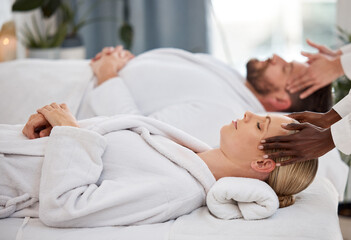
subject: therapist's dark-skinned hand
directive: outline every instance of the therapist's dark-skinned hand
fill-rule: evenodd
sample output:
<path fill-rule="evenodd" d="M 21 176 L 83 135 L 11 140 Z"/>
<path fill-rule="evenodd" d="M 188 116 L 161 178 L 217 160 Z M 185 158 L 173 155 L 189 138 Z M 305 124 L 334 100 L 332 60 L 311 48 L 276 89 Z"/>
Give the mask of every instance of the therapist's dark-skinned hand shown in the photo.
<path fill-rule="evenodd" d="M 332 139 L 330 128 L 324 129 L 316 126 L 309 123 L 289 123 L 291 124 L 281 126 L 288 130 L 298 130 L 299 132 L 290 135 L 273 137 L 263 140 L 266 142 L 262 143 L 264 150 L 275 149 L 281 149 L 283 150 L 271 153 L 266 153 L 265 158 L 273 159 L 279 157 L 291 157 L 291 159 L 281 162 L 279 166 L 283 166 L 294 163 L 313 159 L 321 156 L 328 152 L 335 147 L 334 143 Z"/>
<path fill-rule="evenodd" d="M 261 147 L 264 151 L 274 149 L 281 149 L 283 150 L 272 153 L 266 152 L 265 157 L 271 159 L 278 157 L 291 156 L 292 158 L 279 165 L 284 166 L 293 163 L 304 161 L 319 157 L 323 155 L 335 147 L 331 134 L 330 126 L 342 118 L 332 109 L 326 113 L 303 112 L 297 113 L 293 113 L 288 116 L 297 120 L 301 123 L 292 123 L 282 127 L 288 130 L 298 130 L 298 132 L 291 135 L 283 136 L 278 136 L 266 139 L 263 140 Z"/>

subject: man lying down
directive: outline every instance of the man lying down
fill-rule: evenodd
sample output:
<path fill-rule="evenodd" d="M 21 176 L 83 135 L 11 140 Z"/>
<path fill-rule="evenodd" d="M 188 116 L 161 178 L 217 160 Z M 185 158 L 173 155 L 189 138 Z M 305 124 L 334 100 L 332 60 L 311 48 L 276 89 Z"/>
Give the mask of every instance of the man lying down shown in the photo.
<path fill-rule="evenodd" d="M 276 55 L 266 61 L 250 60 L 247 65 L 247 80 L 232 68 L 206 54 L 195 54 L 178 49 L 158 49 L 147 52 L 135 57 L 129 52 L 119 46 L 115 48 L 106 48 L 92 60 L 91 65 L 97 79 L 97 84 L 86 95 L 77 118 L 82 119 L 95 116 L 110 116 L 123 113 L 144 115 L 160 120 L 183 130 L 212 146 L 216 146 L 219 140 L 219 131 L 222 126 L 233 118 L 241 118 L 245 111 L 260 113 L 268 111 L 276 112 L 281 111 L 302 111 L 306 110 L 322 112 L 328 111 L 331 106 L 331 93 L 330 86 L 326 87 L 303 101 L 299 100 L 298 94 L 290 95 L 286 89 L 287 81 L 298 76 L 307 69 L 305 64 L 294 62 L 287 62 Z"/>
<path fill-rule="evenodd" d="M 232 121 L 221 128 L 219 148 L 211 148 L 205 143 L 172 126 L 148 117 L 133 115 L 120 115 L 113 117 L 99 117 L 77 122 L 64 103 L 60 105 L 53 103 L 38 110 L 37 114 L 32 115 L 23 129 L 24 135 L 29 136 L 34 130 L 51 132 L 49 137 L 39 138 L 40 134 L 33 139 L 25 138 L 21 131 L 23 126 L 0 125 L 0 207 L 0 218 L 13 217 L 39 217 L 46 225 L 56 227 L 91 227 L 159 223 L 187 214 L 204 205 L 207 192 L 216 181 L 224 177 L 241 177 L 258 179 L 267 182 L 279 197 L 280 207 L 285 207 L 294 203 L 293 195 L 305 189 L 313 181 L 319 160 L 315 159 L 286 166 L 278 166 L 283 159 L 262 159 L 263 152 L 257 148 L 262 138 L 291 133 L 281 128 L 281 123 L 291 123 L 292 119 L 279 115 L 259 116 L 247 111 L 242 119 Z"/>

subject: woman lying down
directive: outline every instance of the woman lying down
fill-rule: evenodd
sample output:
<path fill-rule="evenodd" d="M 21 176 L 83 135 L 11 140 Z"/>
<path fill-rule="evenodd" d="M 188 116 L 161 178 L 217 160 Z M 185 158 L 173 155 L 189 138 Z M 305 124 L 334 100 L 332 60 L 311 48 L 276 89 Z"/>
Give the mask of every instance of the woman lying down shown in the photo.
<path fill-rule="evenodd" d="M 47 225 L 58 227 L 90 227 L 155 223 L 174 219 L 204 205 L 207 192 L 218 179 L 225 177 L 237 177 L 254 178 L 267 182 L 278 195 L 281 207 L 286 207 L 294 203 L 293 195 L 305 189 L 313 180 L 317 170 L 317 159 L 280 167 L 275 165 L 284 159 L 262 159 L 264 154 L 258 147 L 260 140 L 267 137 L 290 133 L 280 127 L 282 123 L 289 123 L 294 121 L 287 117 L 278 115 L 260 116 L 247 112 L 242 119 L 223 126 L 220 132 L 220 148 L 212 149 L 202 142 L 171 126 L 156 120 L 145 117 L 132 115 L 121 115 L 110 118 L 100 117 L 77 122 L 66 106 L 53 103 L 38 110 L 37 114 L 32 115 L 23 129 L 24 136 L 20 131 L 23 126 L 0 125 L 1 136 L 0 145 L 0 205 L 0 218 L 29 216 L 38 217 Z"/>

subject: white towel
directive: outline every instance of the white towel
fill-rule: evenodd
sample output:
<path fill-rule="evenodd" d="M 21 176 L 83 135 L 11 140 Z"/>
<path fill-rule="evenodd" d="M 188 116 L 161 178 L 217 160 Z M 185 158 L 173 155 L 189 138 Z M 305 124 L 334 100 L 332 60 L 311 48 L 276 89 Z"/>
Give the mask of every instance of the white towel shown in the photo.
<path fill-rule="evenodd" d="M 278 197 L 270 186 L 264 182 L 256 179 L 229 177 L 227 178 L 223 178 L 219 180 L 213 185 L 208 194 L 206 200 L 209 211 L 218 218 L 229 220 L 227 219 L 243 218 L 247 220 L 263 219 L 273 215 L 279 207 Z"/>

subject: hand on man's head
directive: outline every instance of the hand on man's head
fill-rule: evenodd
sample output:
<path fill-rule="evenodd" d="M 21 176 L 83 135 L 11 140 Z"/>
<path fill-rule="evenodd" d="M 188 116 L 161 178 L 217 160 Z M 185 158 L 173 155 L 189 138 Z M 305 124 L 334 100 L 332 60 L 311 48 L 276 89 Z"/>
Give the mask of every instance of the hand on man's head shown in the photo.
<path fill-rule="evenodd" d="M 318 44 L 314 42 L 309 39 L 306 39 L 307 44 L 319 51 L 319 53 L 330 56 L 331 57 L 337 57 L 341 55 L 343 55 L 342 54 L 341 50 L 333 50 L 329 48 L 324 45 Z"/>
<path fill-rule="evenodd" d="M 299 91 L 304 90 L 305 91 L 300 94 L 300 98 L 303 99 L 309 96 L 319 89 L 331 83 L 339 77 L 344 74 L 341 64 L 339 55 L 335 57 L 322 53 L 318 53 L 314 54 L 305 52 L 301 52 L 303 56 L 308 57 L 308 62 L 309 66 L 306 72 L 292 81 L 287 88 L 291 93 L 295 93 Z"/>

